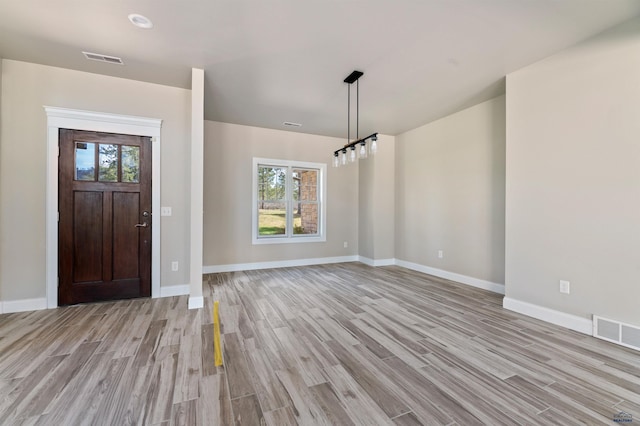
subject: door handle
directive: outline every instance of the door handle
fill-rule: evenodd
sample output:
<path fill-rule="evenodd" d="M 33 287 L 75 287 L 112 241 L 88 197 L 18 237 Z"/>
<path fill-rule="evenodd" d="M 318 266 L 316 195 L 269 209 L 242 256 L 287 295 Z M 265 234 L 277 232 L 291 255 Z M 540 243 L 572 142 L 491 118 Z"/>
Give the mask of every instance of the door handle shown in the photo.
<path fill-rule="evenodd" d="M 147 228 L 149 226 L 147 222 L 143 222 L 142 224 L 136 224 L 135 227 Z"/>

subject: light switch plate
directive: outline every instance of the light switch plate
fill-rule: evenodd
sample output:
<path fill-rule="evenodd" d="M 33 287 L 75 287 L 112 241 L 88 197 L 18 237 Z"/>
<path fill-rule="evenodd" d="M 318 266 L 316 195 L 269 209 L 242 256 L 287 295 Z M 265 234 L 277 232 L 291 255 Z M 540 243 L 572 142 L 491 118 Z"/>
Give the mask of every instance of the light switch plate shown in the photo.
<path fill-rule="evenodd" d="M 172 208 L 170 207 L 161 207 L 161 216 L 171 216 L 172 214 Z"/>

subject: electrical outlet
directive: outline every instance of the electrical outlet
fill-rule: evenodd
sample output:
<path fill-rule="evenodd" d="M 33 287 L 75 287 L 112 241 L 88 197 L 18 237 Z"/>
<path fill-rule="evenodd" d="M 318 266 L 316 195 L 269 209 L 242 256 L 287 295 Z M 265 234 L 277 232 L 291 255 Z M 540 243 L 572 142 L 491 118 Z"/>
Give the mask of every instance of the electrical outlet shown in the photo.
<path fill-rule="evenodd" d="M 172 214 L 172 208 L 170 207 L 161 207 L 161 216 L 171 216 Z"/>
<path fill-rule="evenodd" d="M 345 240 L 343 244 L 344 248 L 348 248 L 348 242 L 346 241 Z"/>
<path fill-rule="evenodd" d="M 443 258 L 443 250 L 438 250 L 438 258 Z"/>
<path fill-rule="evenodd" d="M 559 289 L 560 293 L 566 294 L 570 294 L 570 283 L 569 281 L 561 280 L 559 282 Z"/>
<path fill-rule="evenodd" d="M 179 263 L 178 261 L 175 261 L 171 262 L 171 270 L 174 271 L 178 271 L 179 269 Z"/>

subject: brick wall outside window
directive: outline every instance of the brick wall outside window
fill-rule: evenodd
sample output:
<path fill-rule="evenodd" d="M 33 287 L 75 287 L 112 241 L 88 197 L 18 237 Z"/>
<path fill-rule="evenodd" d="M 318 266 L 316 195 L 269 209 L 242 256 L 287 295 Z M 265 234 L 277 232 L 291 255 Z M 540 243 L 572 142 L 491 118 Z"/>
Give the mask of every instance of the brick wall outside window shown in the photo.
<path fill-rule="evenodd" d="M 309 204 L 301 203 L 300 206 L 301 219 L 302 233 L 307 234 L 314 234 L 318 233 L 318 204 Z M 317 171 L 303 171 L 300 175 L 300 201 L 310 200 L 317 201 Z"/>

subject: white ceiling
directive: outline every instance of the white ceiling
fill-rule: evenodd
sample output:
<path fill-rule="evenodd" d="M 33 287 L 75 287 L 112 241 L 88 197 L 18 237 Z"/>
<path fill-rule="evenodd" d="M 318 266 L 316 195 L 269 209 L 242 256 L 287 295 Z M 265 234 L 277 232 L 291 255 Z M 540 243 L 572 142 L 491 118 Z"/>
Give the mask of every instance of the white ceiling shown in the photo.
<path fill-rule="evenodd" d="M 188 88 L 192 67 L 205 69 L 205 117 L 212 120 L 284 130 L 283 121 L 302 123 L 301 132 L 346 137 L 347 84 L 342 81 L 355 68 L 366 73 L 360 80 L 360 137 L 376 132 L 395 135 L 505 92 L 503 76 L 640 14 L 639 0 L 257 0 L 0 0 L 0 57 Z M 84 59 L 81 50 L 121 57 L 126 65 L 104 64 Z M 154 22 L 153 30 L 136 29 L 126 18 L 130 13 L 142 13 Z"/>

